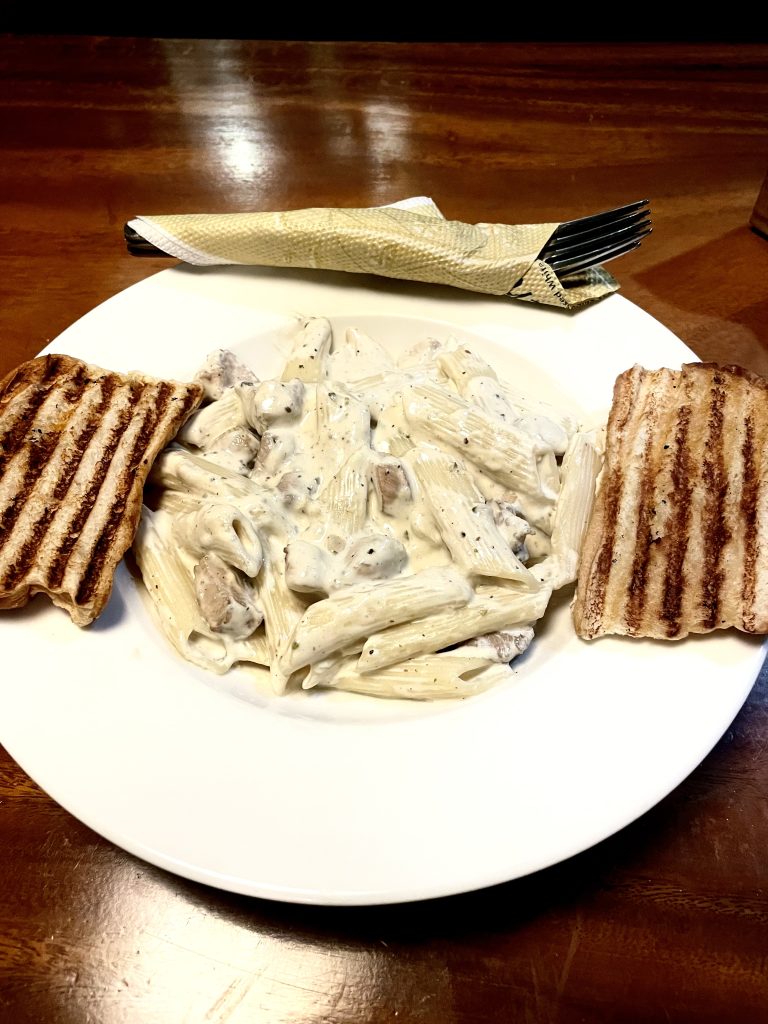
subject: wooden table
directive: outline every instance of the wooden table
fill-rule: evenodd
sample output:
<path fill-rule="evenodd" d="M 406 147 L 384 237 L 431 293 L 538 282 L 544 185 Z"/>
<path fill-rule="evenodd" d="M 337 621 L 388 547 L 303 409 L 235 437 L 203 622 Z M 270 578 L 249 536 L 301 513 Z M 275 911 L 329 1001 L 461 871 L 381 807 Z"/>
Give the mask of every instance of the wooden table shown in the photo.
<path fill-rule="evenodd" d="M 705 45 L 358 44 L 0 36 L 0 295 L 0 373 L 29 357 L 89 308 L 168 264 L 124 254 L 122 223 L 136 213 L 380 204 L 410 195 L 432 194 L 448 216 L 467 221 L 537 222 L 571 218 L 645 196 L 652 198 L 655 232 L 639 251 L 614 265 L 625 295 L 666 324 L 701 356 L 768 373 L 768 241 L 749 231 L 748 220 L 768 165 L 768 47 Z M 531 877 L 481 892 L 421 904 L 362 909 L 302 908 L 224 894 L 164 873 L 127 855 L 67 815 L 0 750 L 0 1024 L 110 1024 L 418 1022 L 762 1021 L 768 1019 L 768 702 L 768 677 L 763 675 L 728 733 L 691 777 L 642 819 L 589 851 Z"/>

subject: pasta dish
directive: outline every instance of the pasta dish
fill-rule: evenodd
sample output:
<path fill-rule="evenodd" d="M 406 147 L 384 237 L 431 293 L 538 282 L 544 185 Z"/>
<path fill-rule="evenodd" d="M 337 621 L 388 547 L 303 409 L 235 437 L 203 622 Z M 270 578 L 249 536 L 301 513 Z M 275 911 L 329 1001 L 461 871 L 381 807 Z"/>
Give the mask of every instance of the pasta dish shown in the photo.
<path fill-rule="evenodd" d="M 472 349 L 454 339 L 426 338 L 396 361 L 377 342 L 353 327 L 336 337 L 327 319 L 303 321 L 279 377 L 262 381 L 230 351 L 213 352 L 196 378 L 206 391 L 204 403 L 155 462 L 134 550 L 158 622 L 179 653 L 199 667 L 222 673 L 238 662 L 268 666 L 274 692 L 320 686 L 380 696 L 426 699 L 469 696 L 496 683 L 529 644 L 554 590 L 573 582 L 601 462 L 599 441 L 568 415 L 511 387 Z"/>

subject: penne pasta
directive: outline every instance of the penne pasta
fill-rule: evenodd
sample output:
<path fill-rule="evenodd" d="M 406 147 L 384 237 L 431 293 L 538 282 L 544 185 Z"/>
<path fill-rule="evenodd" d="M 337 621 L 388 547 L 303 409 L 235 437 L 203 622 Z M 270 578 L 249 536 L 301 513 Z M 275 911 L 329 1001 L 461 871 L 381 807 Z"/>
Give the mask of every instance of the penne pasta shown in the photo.
<path fill-rule="evenodd" d="M 458 457 L 445 454 L 435 448 L 421 445 L 406 460 L 415 475 L 436 523 L 442 539 L 456 563 L 468 574 L 514 580 L 532 589 L 537 589 L 537 581 L 516 556 L 494 522 L 492 510 L 473 481 L 463 461 Z"/>
<path fill-rule="evenodd" d="M 405 390 L 404 401 L 406 418 L 412 426 L 462 454 L 464 458 L 478 465 L 487 473 L 513 489 L 519 489 L 530 495 L 554 500 L 555 494 L 545 491 L 539 472 L 537 457 L 547 451 L 539 440 L 434 384 L 412 384 Z"/>
<path fill-rule="evenodd" d="M 369 478 L 367 450 L 359 450 L 350 454 L 337 473 L 331 476 L 326 485 L 317 495 L 318 504 L 323 508 L 322 522 L 325 535 L 335 535 L 344 538 L 364 529 L 367 515 Z"/>
<path fill-rule="evenodd" d="M 533 410 L 518 403 L 511 391 L 495 378 L 476 376 L 465 381 L 460 389 L 463 396 L 490 414 L 497 417 L 538 438 L 541 444 L 551 449 L 554 454 L 562 455 L 566 448 L 570 434 L 575 430 L 575 426 L 567 417 L 555 418 L 557 414 L 549 415 L 542 409 Z"/>
<path fill-rule="evenodd" d="M 574 582 L 577 578 L 580 552 L 596 488 L 596 483 L 601 464 L 601 456 L 592 439 L 583 433 L 577 433 L 571 439 L 562 467 L 564 483 L 554 513 L 550 555 L 534 568 L 533 572 L 539 580 L 548 582 L 555 590 Z"/>
<path fill-rule="evenodd" d="M 180 446 L 175 445 L 166 449 L 155 462 L 149 480 L 157 486 L 191 493 L 202 497 L 221 496 L 244 497 L 260 493 L 260 487 L 250 480 L 235 472 L 206 459 L 202 456 L 193 454 Z"/>
<path fill-rule="evenodd" d="M 288 587 L 285 576 L 285 557 L 280 541 L 274 536 L 268 536 L 264 545 L 264 559 L 257 583 L 259 598 L 264 615 L 265 631 L 268 648 L 271 680 L 275 694 L 284 694 L 292 669 L 284 667 L 282 654 L 286 638 L 292 636 L 297 624 L 305 613 L 306 605 L 299 595 Z"/>
<path fill-rule="evenodd" d="M 363 387 L 365 381 L 371 382 L 372 374 L 381 379 L 394 371 L 394 362 L 382 346 L 363 331 L 350 326 L 340 338 L 334 340 L 332 355 L 329 360 L 329 373 L 332 379 L 350 385 L 367 392 L 368 388 Z"/>
<path fill-rule="evenodd" d="M 435 362 L 452 382 L 462 396 L 470 380 L 477 377 L 483 377 L 496 380 L 496 373 L 489 364 L 465 345 L 458 344 L 454 342 L 450 347 L 446 346 L 435 355 Z"/>
<path fill-rule="evenodd" d="M 214 552 L 227 563 L 250 577 L 255 577 L 261 568 L 262 560 L 261 543 L 255 526 L 247 514 L 234 503 L 202 501 L 193 510 L 179 513 L 173 520 L 173 534 L 178 543 L 196 557 L 201 557 L 208 552 Z"/>
<path fill-rule="evenodd" d="M 357 671 L 354 658 L 342 659 L 335 673 L 318 683 L 334 689 L 380 697 L 416 700 L 459 699 L 474 695 L 487 689 L 499 680 L 498 666 L 481 656 L 457 657 L 446 654 L 424 656 L 362 675 Z"/>
<path fill-rule="evenodd" d="M 278 379 L 258 380 L 231 352 L 215 352 L 201 373 L 210 399 L 155 462 L 135 551 L 160 626 L 177 651 L 195 665 L 220 673 L 241 662 L 268 666 L 274 693 L 319 687 L 388 698 L 447 699 L 475 694 L 503 679 L 507 664 L 527 649 L 554 589 L 574 581 L 602 455 L 592 436 L 579 432 L 570 416 L 510 388 L 480 354 L 455 339 L 425 338 L 396 362 L 375 340 L 352 326 L 335 338 L 328 319 L 304 320 Z"/>
<path fill-rule="evenodd" d="M 330 352 L 332 337 L 330 323 L 324 318 L 314 318 L 307 321 L 295 339 L 291 354 L 280 376 L 283 381 L 299 380 L 305 382 L 319 382 L 326 378 L 326 361 Z"/>
<path fill-rule="evenodd" d="M 193 575 L 172 535 L 171 517 L 166 513 L 152 511 L 144 506 L 133 549 L 143 578 L 154 616 L 162 632 L 180 655 L 200 668 L 220 674 L 226 673 L 236 662 L 250 662 L 267 665 L 269 658 L 265 637 L 257 635 L 236 642 L 225 635 L 216 635 L 207 625 L 196 600 Z"/>
<path fill-rule="evenodd" d="M 478 592 L 470 603 L 459 609 L 451 609 L 406 622 L 379 633 L 368 635 L 358 662 L 358 671 L 369 672 L 422 654 L 433 653 L 476 636 L 496 630 L 534 623 L 543 615 L 551 595 L 551 588 L 544 585 L 535 593 L 490 587 Z"/>
<path fill-rule="evenodd" d="M 592 438 L 585 433 L 576 433 L 571 439 L 562 464 L 563 483 L 555 509 L 552 537 L 552 551 L 557 554 L 571 552 L 578 556 L 582 543 L 594 497 L 597 479 L 601 466 L 601 456 Z"/>
<path fill-rule="evenodd" d="M 370 445 L 370 414 L 366 406 L 350 395 L 323 384 L 317 386 L 315 403 L 316 419 L 314 442 L 310 449 L 324 448 L 323 461 L 327 463 L 330 459 L 334 469 L 340 467 L 350 455 Z"/>
<path fill-rule="evenodd" d="M 472 599 L 472 589 L 457 570 L 447 568 L 426 570 L 421 573 L 348 589 L 311 605 L 290 634 L 279 655 L 279 670 L 286 678 L 295 671 L 325 658 L 334 652 L 345 648 L 386 626 L 404 622 L 425 611 L 433 612 L 465 605 Z"/>
<path fill-rule="evenodd" d="M 180 549 L 172 540 L 172 518 L 161 512 L 152 512 L 145 506 L 143 510 L 133 547 L 134 554 L 142 574 L 147 592 L 152 600 L 161 628 L 176 649 L 186 656 L 191 636 L 200 630 L 203 624 L 194 593 L 194 588 L 191 576 L 181 557 Z M 191 657 L 195 663 L 201 664 L 197 657 Z M 201 667 L 209 667 L 207 663 Z"/>
<path fill-rule="evenodd" d="M 226 390 L 219 399 L 203 407 L 193 414 L 177 434 L 177 440 L 183 444 L 188 444 L 199 449 L 205 449 L 223 434 L 232 429 L 247 427 L 247 422 L 237 390 L 233 387 Z"/>

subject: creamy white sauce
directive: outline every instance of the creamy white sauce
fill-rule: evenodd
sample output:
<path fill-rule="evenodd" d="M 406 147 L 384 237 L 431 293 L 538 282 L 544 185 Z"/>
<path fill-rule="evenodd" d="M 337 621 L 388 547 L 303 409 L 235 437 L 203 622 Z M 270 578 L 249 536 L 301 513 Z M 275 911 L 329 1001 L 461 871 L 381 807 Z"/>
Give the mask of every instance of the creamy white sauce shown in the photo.
<path fill-rule="evenodd" d="M 301 373 L 305 378 L 259 381 L 229 353 L 214 353 L 202 372 L 210 402 L 191 418 L 177 439 L 198 461 L 179 454 L 161 460 L 156 481 L 196 497 L 174 514 L 174 534 L 195 577 L 200 610 L 212 633 L 241 641 L 257 628 L 266 610 L 257 595 L 265 541 L 283 562 L 278 571 L 288 589 L 307 603 L 375 583 L 460 563 L 450 554 L 463 540 L 444 534 L 463 519 L 442 508 L 439 527 L 408 452 L 439 446 L 426 416 L 409 417 L 409 390 L 415 384 L 438 385 L 454 397 L 455 443 L 442 446 L 477 498 L 470 507 L 482 529 L 497 539 L 490 551 L 540 565 L 535 577 L 552 583 L 555 564 L 547 567 L 560 475 L 558 457 L 568 443 L 568 423 L 515 405 L 487 365 L 467 351 L 430 338 L 395 365 L 383 349 L 360 332 L 350 331 L 343 343 L 333 345 L 325 321 L 311 322 L 286 365 L 286 373 Z M 487 430 L 514 428 L 525 433 L 532 453 L 528 477 L 540 481 L 536 491 L 511 487 L 509 464 L 502 442 L 479 448 L 455 402 L 471 403 L 471 417 L 480 409 Z M 523 625 L 510 637 L 469 647 L 473 656 L 520 652 L 530 641 L 530 628 Z M 342 652 L 313 669 L 313 684 L 331 675 Z M 464 568 L 469 587 L 504 582 L 474 573 Z M 209 463 L 211 496 L 199 501 Z M 473 375 L 465 382 L 459 377 L 468 358 Z"/>

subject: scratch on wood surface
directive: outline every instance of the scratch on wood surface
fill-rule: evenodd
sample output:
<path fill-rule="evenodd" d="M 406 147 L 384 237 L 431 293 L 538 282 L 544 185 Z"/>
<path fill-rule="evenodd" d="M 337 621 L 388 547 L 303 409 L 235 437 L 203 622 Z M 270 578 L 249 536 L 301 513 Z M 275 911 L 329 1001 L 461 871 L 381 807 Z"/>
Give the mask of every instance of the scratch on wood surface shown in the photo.
<path fill-rule="evenodd" d="M 203 1019 L 218 1024 L 225 1024 L 245 998 L 260 974 L 249 975 L 251 976 L 237 978 L 231 982 L 214 1002 L 206 1013 Z"/>
<path fill-rule="evenodd" d="M 147 929 L 145 935 L 164 945 L 170 946 L 182 952 L 201 959 L 210 963 L 219 965 L 231 970 L 233 966 L 231 962 L 215 957 L 204 951 L 174 940 Z"/>
<path fill-rule="evenodd" d="M 327 1017 L 334 1013 L 339 1007 L 346 992 L 348 987 L 347 974 L 346 969 L 343 977 L 340 981 L 337 991 L 334 993 L 332 1005 L 327 1009 Z"/>
<path fill-rule="evenodd" d="M 563 995 L 568 979 L 576 952 L 580 944 L 583 930 L 582 920 L 579 914 L 573 928 L 569 945 L 557 985 L 557 993 L 558 997 Z"/>
<path fill-rule="evenodd" d="M 541 1002 L 539 985 L 538 974 L 536 968 L 535 963 L 531 962 L 530 967 L 533 984 L 533 991 L 536 1019 L 541 1021 Z"/>

